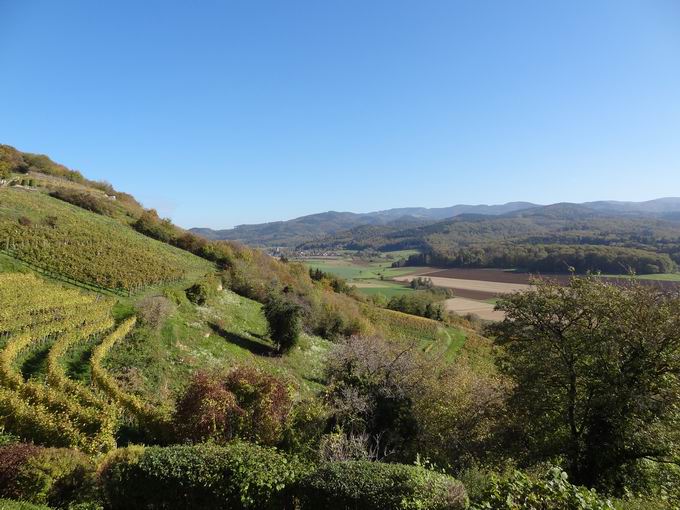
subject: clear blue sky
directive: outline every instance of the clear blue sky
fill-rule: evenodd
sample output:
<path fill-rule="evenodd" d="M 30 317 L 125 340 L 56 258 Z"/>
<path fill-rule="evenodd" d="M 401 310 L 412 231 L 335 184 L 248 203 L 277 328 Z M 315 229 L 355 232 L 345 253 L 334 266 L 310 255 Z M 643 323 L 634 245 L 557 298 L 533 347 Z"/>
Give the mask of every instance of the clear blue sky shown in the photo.
<path fill-rule="evenodd" d="M 521 199 L 543 203 L 603 199 L 641 200 L 680 194 L 680 4 L 677 0 L 489 1 L 312 0 L 308 1 L 140 1 L 0 0 L 0 141 L 27 151 L 45 153 L 92 178 L 105 179 L 185 226 L 227 227 L 240 223 L 284 219 L 327 210 L 367 211 L 405 206 L 444 206 L 460 203 L 498 203 Z"/>

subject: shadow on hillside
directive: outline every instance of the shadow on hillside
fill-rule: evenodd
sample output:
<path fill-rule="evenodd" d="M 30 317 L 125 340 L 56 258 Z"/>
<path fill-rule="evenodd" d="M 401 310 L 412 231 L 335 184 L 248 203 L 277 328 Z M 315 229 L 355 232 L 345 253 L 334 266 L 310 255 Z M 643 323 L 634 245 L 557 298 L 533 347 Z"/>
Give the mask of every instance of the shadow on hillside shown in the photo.
<path fill-rule="evenodd" d="M 260 343 L 238 334 L 226 331 L 214 323 L 209 323 L 209 327 L 218 335 L 230 342 L 242 348 L 247 350 L 256 355 L 265 356 L 275 356 L 275 351 L 271 346 Z"/>

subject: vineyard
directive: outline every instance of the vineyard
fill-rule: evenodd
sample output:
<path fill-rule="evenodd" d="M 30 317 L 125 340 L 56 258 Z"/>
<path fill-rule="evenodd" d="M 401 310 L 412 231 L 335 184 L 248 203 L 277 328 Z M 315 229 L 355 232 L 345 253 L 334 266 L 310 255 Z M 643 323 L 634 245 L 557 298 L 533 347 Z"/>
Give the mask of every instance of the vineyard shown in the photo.
<path fill-rule="evenodd" d="M 181 280 L 193 273 L 197 274 L 209 270 L 209 263 L 189 253 L 150 239 L 112 219 L 90 213 L 41 193 L 9 188 L 0 190 L 0 250 L 27 263 L 37 270 L 43 269 L 48 275 L 81 282 L 97 287 L 127 293 L 134 293 L 147 286 L 167 283 Z"/>
<path fill-rule="evenodd" d="M 45 445 L 76 448 L 92 454 L 105 452 L 117 446 L 115 436 L 122 419 L 126 416 L 143 412 L 154 414 L 137 399 L 122 392 L 100 364 L 110 346 L 125 337 L 134 324 L 134 318 L 113 329 L 114 323 L 110 313 L 112 300 L 95 295 L 89 295 L 45 282 L 30 274 L 0 274 L 0 408 L 0 427 L 26 440 Z M 93 380 L 97 387 L 91 387 L 69 377 L 64 366 L 64 358 L 70 349 L 80 342 L 98 343 L 91 360 Z M 44 372 L 27 378 L 23 375 L 21 361 L 32 351 L 48 348 Z"/>

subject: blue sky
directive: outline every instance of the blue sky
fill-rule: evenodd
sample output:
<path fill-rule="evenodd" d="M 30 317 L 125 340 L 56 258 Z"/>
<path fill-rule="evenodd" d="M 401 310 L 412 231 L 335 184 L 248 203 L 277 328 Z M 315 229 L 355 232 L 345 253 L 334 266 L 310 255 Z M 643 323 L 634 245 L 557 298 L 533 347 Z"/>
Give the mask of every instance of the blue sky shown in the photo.
<path fill-rule="evenodd" d="M 0 141 L 27 151 L 45 153 L 92 178 L 105 179 L 185 226 L 227 227 L 242 223 L 284 219 L 327 210 L 367 211 L 406 206 L 444 206 L 460 203 L 498 203 L 522 199 L 542 203 L 604 199 L 641 200 L 680 194 L 680 3 L 675 0 L 546 1 L 412 1 L 387 0 L 132 2 L 0 0 Z"/>

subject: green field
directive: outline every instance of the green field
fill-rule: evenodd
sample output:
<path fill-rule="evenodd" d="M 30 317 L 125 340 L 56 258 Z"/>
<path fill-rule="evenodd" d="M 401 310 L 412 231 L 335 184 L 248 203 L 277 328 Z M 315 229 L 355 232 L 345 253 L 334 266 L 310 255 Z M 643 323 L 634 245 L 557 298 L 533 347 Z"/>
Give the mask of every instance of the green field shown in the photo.
<path fill-rule="evenodd" d="M 313 269 L 318 269 L 345 279 L 351 284 L 359 284 L 356 290 L 365 295 L 384 294 L 387 298 L 412 291 L 406 284 L 390 281 L 394 277 L 403 276 L 415 273 L 424 268 L 408 267 L 394 268 L 390 267 L 394 261 L 402 259 L 419 252 L 412 250 L 402 250 L 393 252 L 385 252 L 385 257 L 368 260 L 354 257 L 350 251 L 345 256 L 337 258 L 312 258 L 301 260 L 304 264 Z"/>

